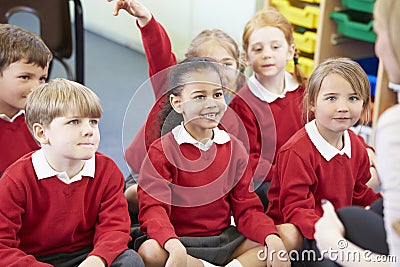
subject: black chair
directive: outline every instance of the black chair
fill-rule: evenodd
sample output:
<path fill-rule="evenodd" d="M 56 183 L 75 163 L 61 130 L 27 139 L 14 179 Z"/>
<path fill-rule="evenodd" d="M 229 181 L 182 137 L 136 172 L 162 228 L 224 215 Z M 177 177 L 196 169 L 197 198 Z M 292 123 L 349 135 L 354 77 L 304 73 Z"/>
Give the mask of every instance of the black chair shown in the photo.
<path fill-rule="evenodd" d="M 30 13 L 34 15 L 39 19 L 40 25 L 40 36 L 52 52 L 54 56 L 62 65 L 66 71 L 68 79 L 84 84 L 84 43 L 83 12 L 80 0 L 0 0 L 0 23 L 9 23 L 9 19 L 16 13 Z M 75 54 L 75 75 L 65 59 L 71 58 L 73 51 Z M 71 15 L 70 13 L 70 2 L 74 2 L 74 22 L 75 30 L 73 35 Z M 74 34 L 74 43 L 72 38 Z M 51 72 L 51 67 L 49 73 Z"/>

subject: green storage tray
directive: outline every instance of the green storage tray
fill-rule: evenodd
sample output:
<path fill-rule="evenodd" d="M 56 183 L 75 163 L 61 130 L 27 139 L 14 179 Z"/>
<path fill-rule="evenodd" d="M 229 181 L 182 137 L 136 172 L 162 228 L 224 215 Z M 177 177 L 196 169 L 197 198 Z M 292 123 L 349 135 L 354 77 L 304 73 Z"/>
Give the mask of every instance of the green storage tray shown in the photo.
<path fill-rule="evenodd" d="M 353 10 L 365 12 L 369 13 L 373 13 L 373 9 L 375 1 L 376 0 L 342 0 L 342 5 L 347 7 L 348 8 Z"/>
<path fill-rule="evenodd" d="M 352 10 L 345 10 L 343 11 L 335 11 L 330 13 L 330 17 L 336 21 L 338 27 L 338 31 L 345 36 L 352 38 L 369 42 L 376 42 L 376 35 L 373 29 L 373 24 L 372 15 L 367 13 L 360 12 Z"/>

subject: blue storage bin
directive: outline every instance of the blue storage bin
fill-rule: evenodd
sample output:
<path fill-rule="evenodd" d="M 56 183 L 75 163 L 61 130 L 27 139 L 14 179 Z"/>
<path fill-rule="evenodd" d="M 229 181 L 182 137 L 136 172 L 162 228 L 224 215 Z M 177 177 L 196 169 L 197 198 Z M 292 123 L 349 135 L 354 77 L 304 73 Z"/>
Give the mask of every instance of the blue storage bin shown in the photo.
<path fill-rule="evenodd" d="M 377 77 L 374 75 L 367 74 L 369 82 L 370 82 L 371 92 L 371 96 L 373 97 L 375 96 L 376 84 Z"/>
<path fill-rule="evenodd" d="M 378 58 L 374 56 L 374 57 L 355 59 L 353 60 L 355 61 L 360 64 L 360 65 L 364 70 L 367 74 L 368 79 L 369 79 L 371 90 L 371 96 L 375 96 L 376 84 L 377 75 L 379 63 L 379 59 Z"/>
<path fill-rule="evenodd" d="M 374 57 L 363 58 L 359 59 L 354 59 L 354 61 L 355 61 L 361 65 L 361 66 L 367 74 L 371 74 L 376 76 L 377 74 L 379 64 L 379 60 L 378 58 L 374 56 Z"/>

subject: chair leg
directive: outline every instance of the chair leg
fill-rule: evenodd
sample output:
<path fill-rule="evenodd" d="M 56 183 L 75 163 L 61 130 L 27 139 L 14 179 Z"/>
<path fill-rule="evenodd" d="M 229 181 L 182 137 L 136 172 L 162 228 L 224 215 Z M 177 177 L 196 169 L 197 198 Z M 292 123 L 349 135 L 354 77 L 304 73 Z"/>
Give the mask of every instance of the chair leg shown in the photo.
<path fill-rule="evenodd" d="M 82 84 L 84 84 L 84 37 L 83 16 L 83 12 L 81 2 L 80 0 L 74 0 L 75 16 L 75 36 L 76 46 L 75 44 L 76 50 L 76 63 L 75 61 L 76 67 L 76 78 L 75 76 L 76 81 Z"/>

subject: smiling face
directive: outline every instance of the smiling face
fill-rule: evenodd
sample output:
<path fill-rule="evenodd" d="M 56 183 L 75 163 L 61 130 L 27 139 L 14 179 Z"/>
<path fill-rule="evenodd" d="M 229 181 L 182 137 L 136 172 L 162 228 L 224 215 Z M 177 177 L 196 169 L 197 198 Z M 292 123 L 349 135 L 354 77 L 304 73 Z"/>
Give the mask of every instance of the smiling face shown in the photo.
<path fill-rule="evenodd" d="M 205 70 L 190 73 L 190 77 L 183 86 L 180 96 L 172 95 L 170 97 L 170 101 L 176 112 L 183 114 L 185 128 L 196 140 L 201 141 L 212 138 L 212 129 L 217 127 L 226 109 L 226 103 L 224 97 L 224 91 L 221 85 L 221 79 L 217 72 Z"/>
<path fill-rule="evenodd" d="M 246 53 L 247 60 L 247 64 L 252 67 L 258 79 L 262 81 L 267 78 L 274 77 L 278 75 L 284 75 L 285 68 L 288 60 L 293 59 L 294 51 L 294 45 L 289 45 L 283 32 L 276 27 L 267 26 L 255 30 L 250 36 Z"/>
<path fill-rule="evenodd" d="M 40 66 L 30 63 L 28 64 L 23 61 L 19 61 L 12 63 L 4 70 L 2 75 L 0 75 L 0 114 L 4 114 L 11 118 L 20 110 L 24 109 L 27 95 L 37 86 L 45 82 L 48 74 L 48 66 L 41 68 Z"/>
<path fill-rule="evenodd" d="M 321 135 L 328 141 L 334 139 L 355 124 L 359 119 L 363 109 L 363 102 L 353 89 L 348 81 L 338 74 L 329 74 L 323 80 L 317 97 L 311 108 L 315 115 L 317 127 Z"/>

